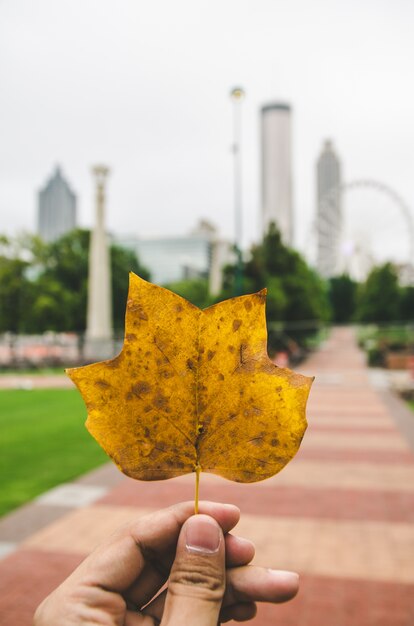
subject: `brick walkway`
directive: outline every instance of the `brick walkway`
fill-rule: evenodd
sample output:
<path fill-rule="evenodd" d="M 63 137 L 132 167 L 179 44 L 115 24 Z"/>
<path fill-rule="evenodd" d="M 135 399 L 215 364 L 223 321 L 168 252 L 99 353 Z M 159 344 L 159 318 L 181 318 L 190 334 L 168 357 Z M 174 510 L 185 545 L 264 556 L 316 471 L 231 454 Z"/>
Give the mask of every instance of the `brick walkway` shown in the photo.
<path fill-rule="evenodd" d="M 412 626 L 414 622 L 414 459 L 412 447 L 414 440 L 414 416 L 397 400 L 373 385 L 361 353 L 356 349 L 351 329 L 336 329 L 323 349 L 308 360 L 305 373 L 318 376 L 312 391 L 308 414 L 310 425 L 298 455 L 280 475 L 257 485 L 239 485 L 206 475 L 202 475 L 201 498 L 232 502 L 240 506 L 243 515 L 237 531 L 254 540 L 257 546 L 256 563 L 298 570 L 301 575 L 301 592 L 295 600 L 279 607 L 263 606 L 252 624 L 259 626 Z M 57 488 L 0 521 L 0 549 L 5 557 L 0 562 L 0 625 L 30 626 L 34 608 L 46 594 L 60 582 L 92 548 L 116 526 L 149 510 L 193 497 L 193 476 L 157 483 L 136 482 L 125 478 L 110 464 L 72 483 Z"/>

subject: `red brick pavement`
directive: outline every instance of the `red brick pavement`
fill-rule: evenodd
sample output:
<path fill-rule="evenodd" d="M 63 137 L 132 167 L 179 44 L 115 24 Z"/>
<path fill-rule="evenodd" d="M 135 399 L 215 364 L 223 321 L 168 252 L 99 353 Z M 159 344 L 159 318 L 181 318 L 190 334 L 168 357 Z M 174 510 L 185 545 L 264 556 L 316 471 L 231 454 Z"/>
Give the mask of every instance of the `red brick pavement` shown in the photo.
<path fill-rule="evenodd" d="M 251 623 L 257 626 L 280 624 L 284 626 L 412 626 L 414 621 L 414 456 L 407 439 L 397 428 L 395 418 L 380 392 L 371 386 L 363 357 L 356 347 L 350 329 L 336 329 L 325 346 L 306 363 L 306 372 L 317 375 L 308 410 L 310 425 L 299 454 L 279 476 L 255 485 L 234 484 L 219 478 L 203 475 L 201 487 L 203 498 L 237 503 L 243 512 L 239 532 L 253 539 L 257 546 L 257 563 L 296 569 L 301 574 L 301 591 L 296 599 L 282 606 L 261 606 L 258 615 Z M 192 476 L 166 482 L 142 483 L 123 478 L 110 465 L 70 486 L 89 499 L 84 507 L 73 501 L 73 492 L 67 503 L 62 502 L 62 493 L 25 509 L 25 515 L 35 517 L 36 507 L 50 508 L 51 521 L 30 535 L 19 535 L 19 512 L 0 523 L 0 540 L 21 542 L 19 547 L 0 562 L 0 625 L 29 626 L 34 608 L 112 528 L 149 510 L 194 496 Z M 414 418 L 399 405 L 398 423 L 406 419 L 406 429 L 414 428 Z M 106 494 L 93 490 L 100 486 L 108 487 Z"/>

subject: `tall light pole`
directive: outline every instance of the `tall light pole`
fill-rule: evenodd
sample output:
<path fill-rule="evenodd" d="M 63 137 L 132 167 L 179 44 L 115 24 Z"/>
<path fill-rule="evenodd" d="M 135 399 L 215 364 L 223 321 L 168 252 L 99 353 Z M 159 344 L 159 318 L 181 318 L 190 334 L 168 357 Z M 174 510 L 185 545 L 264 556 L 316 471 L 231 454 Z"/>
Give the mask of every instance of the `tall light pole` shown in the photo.
<path fill-rule="evenodd" d="M 234 287 L 234 295 L 241 295 L 243 288 L 243 272 L 242 249 L 242 174 L 241 147 L 241 103 L 245 96 L 245 91 L 240 87 L 236 87 L 231 90 L 230 95 L 233 105 L 233 146 L 234 168 L 234 214 L 235 234 L 236 268 Z"/>

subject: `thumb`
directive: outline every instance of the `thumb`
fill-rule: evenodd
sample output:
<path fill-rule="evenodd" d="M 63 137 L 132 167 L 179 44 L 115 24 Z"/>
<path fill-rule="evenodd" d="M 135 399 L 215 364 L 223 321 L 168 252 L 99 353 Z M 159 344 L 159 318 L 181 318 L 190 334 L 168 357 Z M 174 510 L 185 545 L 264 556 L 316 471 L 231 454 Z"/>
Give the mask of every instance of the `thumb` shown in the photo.
<path fill-rule="evenodd" d="M 225 546 L 222 530 L 218 523 L 213 518 L 206 515 L 195 515 L 187 520 L 183 526 L 178 541 L 176 555 L 171 571 L 167 594 L 161 626 L 176 626 L 180 624 L 190 624 L 194 626 L 216 626 L 225 589 Z"/>

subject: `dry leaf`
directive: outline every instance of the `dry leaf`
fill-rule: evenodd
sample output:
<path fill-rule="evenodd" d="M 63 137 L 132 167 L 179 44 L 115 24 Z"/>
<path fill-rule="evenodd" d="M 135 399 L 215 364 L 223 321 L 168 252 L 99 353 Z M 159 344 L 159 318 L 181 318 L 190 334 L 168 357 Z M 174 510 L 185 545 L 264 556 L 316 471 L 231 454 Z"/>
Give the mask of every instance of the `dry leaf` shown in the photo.
<path fill-rule="evenodd" d="M 224 301 L 203 311 L 172 292 L 147 282 L 131 273 L 126 318 L 125 342 L 121 353 L 114 359 L 67 371 L 81 392 L 88 410 L 87 428 L 123 472 L 136 479 L 157 480 L 185 474 L 199 469 L 241 482 L 252 482 L 265 479 L 279 472 L 297 451 L 306 428 L 305 407 L 312 379 L 275 366 L 267 356 L 267 335 L 265 317 L 265 291 Z"/>

